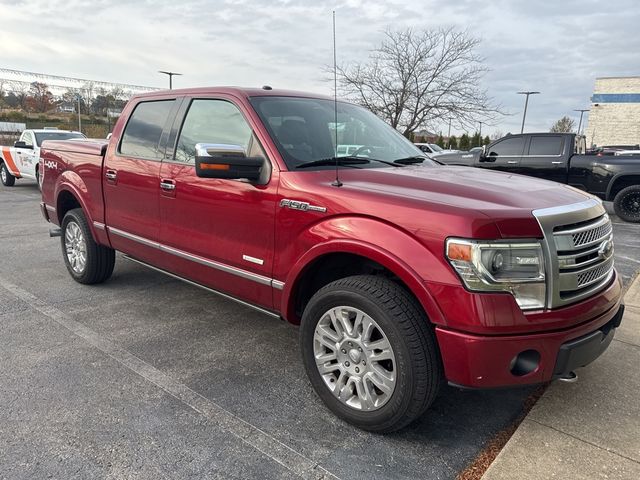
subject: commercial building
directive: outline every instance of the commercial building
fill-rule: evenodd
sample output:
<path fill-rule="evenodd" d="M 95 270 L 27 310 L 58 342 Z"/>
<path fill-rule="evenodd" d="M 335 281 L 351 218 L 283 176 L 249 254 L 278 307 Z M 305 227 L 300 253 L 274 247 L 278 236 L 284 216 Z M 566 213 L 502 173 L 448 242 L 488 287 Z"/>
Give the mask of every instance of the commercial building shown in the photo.
<path fill-rule="evenodd" d="M 609 145 L 635 145 L 640 144 L 640 76 L 633 77 L 608 77 L 596 78 L 594 92 L 591 98 L 591 104 L 587 126 L 584 131 L 588 145 L 604 146 Z"/>

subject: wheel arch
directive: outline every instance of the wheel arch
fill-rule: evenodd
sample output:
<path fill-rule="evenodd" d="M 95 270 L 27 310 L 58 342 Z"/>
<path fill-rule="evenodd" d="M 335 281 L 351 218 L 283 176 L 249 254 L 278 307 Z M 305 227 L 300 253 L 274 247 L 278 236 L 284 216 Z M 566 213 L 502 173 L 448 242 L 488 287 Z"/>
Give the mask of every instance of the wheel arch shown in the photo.
<path fill-rule="evenodd" d="M 628 174 L 622 173 L 615 176 L 610 183 L 607 191 L 606 200 L 610 201 L 614 200 L 616 195 L 623 189 L 629 186 L 640 185 L 640 173 Z"/>
<path fill-rule="evenodd" d="M 313 294 L 328 283 L 348 276 L 362 274 L 379 274 L 389 278 L 401 286 L 419 302 L 431 323 L 444 323 L 444 318 L 433 296 L 418 273 L 406 262 L 379 246 L 357 241 L 349 240 L 347 241 L 330 241 L 313 247 L 300 259 L 290 271 L 282 294 L 280 310 L 287 321 L 294 324 L 300 324 L 302 312 Z"/>
<path fill-rule="evenodd" d="M 93 238 L 97 240 L 101 238 L 96 230 L 91 213 L 91 211 L 88 207 L 86 199 L 82 192 L 86 192 L 86 188 L 83 181 L 77 174 L 73 174 L 75 180 L 80 182 L 80 188 L 74 183 L 70 182 L 68 176 L 62 177 L 57 189 L 55 197 L 56 201 L 56 217 L 58 221 L 58 225 L 62 225 L 62 221 L 66 213 L 70 210 L 76 208 L 81 208 L 87 220 L 89 228 L 92 234 Z"/>

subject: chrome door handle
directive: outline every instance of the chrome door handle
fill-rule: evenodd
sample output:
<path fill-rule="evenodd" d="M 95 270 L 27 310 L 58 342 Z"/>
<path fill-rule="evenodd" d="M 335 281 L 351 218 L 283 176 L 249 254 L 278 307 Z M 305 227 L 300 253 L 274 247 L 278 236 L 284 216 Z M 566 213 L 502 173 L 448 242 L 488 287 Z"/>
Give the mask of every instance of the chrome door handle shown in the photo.
<path fill-rule="evenodd" d="M 113 170 L 107 170 L 105 174 L 105 177 L 109 180 L 115 181 L 117 178 L 117 172 Z"/>
<path fill-rule="evenodd" d="M 172 181 L 168 181 L 164 180 L 160 182 L 160 187 L 164 190 L 168 191 L 172 191 L 175 190 L 176 186 Z"/>
<path fill-rule="evenodd" d="M 555 165 L 560 165 L 564 163 L 561 161 L 552 161 L 551 163 Z"/>
<path fill-rule="evenodd" d="M 519 162 L 517 161 L 507 161 L 508 164 L 516 164 Z"/>

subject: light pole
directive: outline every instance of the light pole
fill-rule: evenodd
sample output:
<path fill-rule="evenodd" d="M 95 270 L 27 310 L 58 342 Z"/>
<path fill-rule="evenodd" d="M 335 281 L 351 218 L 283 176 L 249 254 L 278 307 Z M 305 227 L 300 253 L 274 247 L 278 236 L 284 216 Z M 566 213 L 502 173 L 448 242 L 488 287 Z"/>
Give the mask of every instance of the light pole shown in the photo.
<path fill-rule="evenodd" d="M 160 73 L 168 75 L 169 79 L 169 88 L 171 91 L 172 87 L 172 77 L 174 76 L 178 76 L 182 75 L 181 73 L 177 73 L 168 71 L 158 71 L 158 73 Z"/>
<path fill-rule="evenodd" d="M 542 92 L 534 91 L 520 91 L 522 92 L 517 92 L 517 94 L 526 95 L 525 105 L 524 108 L 522 124 L 521 129 L 521 134 L 523 133 L 525 122 L 528 104 L 529 96 L 532 95 L 539 94 Z"/>
<path fill-rule="evenodd" d="M 581 113 L 579 122 L 579 126 L 577 132 L 578 135 L 580 135 L 580 133 L 583 117 L 583 113 L 591 111 L 588 109 L 577 109 L 573 110 L 576 112 L 580 112 Z"/>
<path fill-rule="evenodd" d="M 78 93 L 77 95 L 78 111 L 78 130 L 81 134 L 81 114 L 80 110 L 81 102 L 80 104 L 81 97 Z"/>
<path fill-rule="evenodd" d="M 450 118 L 449 117 L 448 135 L 448 148 L 450 151 L 451 147 L 451 125 L 452 119 Z"/>
<path fill-rule="evenodd" d="M 479 142 L 478 146 L 482 146 L 483 141 L 482 140 L 482 134 L 481 136 L 482 130 L 482 126 L 483 122 L 481 121 L 479 121 Z"/>

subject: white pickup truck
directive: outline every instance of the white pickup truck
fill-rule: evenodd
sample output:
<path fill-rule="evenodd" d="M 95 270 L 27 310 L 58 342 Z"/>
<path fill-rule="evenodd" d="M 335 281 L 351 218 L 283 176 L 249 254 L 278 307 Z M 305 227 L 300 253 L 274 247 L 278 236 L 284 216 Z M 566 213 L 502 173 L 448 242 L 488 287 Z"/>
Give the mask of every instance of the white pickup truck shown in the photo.
<path fill-rule="evenodd" d="M 15 182 L 16 178 L 22 178 L 35 179 L 40 187 L 39 168 L 40 147 L 43 141 L 48 140 L 67 140 L 77 138 L 86 138 L 81 132 L 53 129 L 28 129 L 23 131 L 20 138 L 12 147 L 0 146 L 0 178 L 4 186 L 13 186 Z"/>

